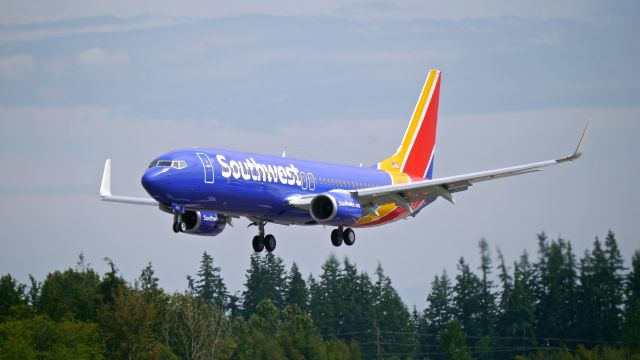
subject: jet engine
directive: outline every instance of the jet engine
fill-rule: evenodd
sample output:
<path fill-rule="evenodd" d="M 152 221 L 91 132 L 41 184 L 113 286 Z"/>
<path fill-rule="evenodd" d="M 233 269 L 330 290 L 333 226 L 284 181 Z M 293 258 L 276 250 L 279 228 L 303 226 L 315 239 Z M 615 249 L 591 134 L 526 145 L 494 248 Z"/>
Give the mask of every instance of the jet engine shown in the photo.
<path fill-rule="evenodd" d="M 333 191 L 317 195 L 311 200 L 310 207 L 310 214 L 315 221 L 322 224 L 333 225 L 351 225 L 357 222 L 362 216 L 362 209 L 360 203 L 347 192 Z"/>
<path fill-rule="evenodd" d="M 193 211 L 189 210 L 180 215 L 180 231 L 184 233 L 199 235 L 212 236 L 220 234 L 225 228 L 227 221 L 225 216 L 214 212 L 202 211 Z"/>

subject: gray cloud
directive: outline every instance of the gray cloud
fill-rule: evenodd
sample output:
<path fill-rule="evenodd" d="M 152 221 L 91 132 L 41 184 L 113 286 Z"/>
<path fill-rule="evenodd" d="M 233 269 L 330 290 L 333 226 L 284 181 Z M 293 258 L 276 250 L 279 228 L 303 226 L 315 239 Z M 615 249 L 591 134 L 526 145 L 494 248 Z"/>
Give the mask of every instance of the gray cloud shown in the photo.
<path fill-rule="evenodd" d="M 507 16 L 512 17 L 545 19 L 552 18 L 590 20 L 597 18 L 597 13 L 612 6 L 606 2 L 573 0 L 560 2 L 548 0 L 533 3 L 502 0 L 485 1 L 481 3 L 471 0 L 458 1 L 454 4 L 431 1 L 388 1 L 366 2 L 360 0 L 311 2 L 302 4 L 291 0 L 280 0 L 267 3 L 260 1 L 226 2 L 214 2 L 202 0 L 181 4 L 166 0 L 158 1 L 140 1 L 133 3 L 121 0 L 107 2 L 93 1 L 38 1 L 26 3 L 16 0 L 9 0 L 4 2 L 0 23 L 5 25 L 64 20 L 84 17 L 105 16 L 130 17 L 150 14 L 157 16 L 208 18 L 216 18 L 245 15 L 298 16 L 334 16 L 375 21 L 417 19 L 448 19 L 459 20 Z"/>
<path fill-rule="evenodd" d="M 109 53 L 98 47 L 87 49 L 80 52 L 77 57 L 77 60 L 80 65 L 91 66 L 97 66 L 114 65 L 126 63 L 128 60 L 128 56 L 123 53 Z"/>
<path fill-rule="evenodd" d="M 35 65 L 33 58 L 28 54 L 17 54 L 13 55 L 4 57 L 0 57 L 0 77 L 9 78 L 17 78 L 21 77 L 26 74 L 30 73 L 33 69 Z"/>

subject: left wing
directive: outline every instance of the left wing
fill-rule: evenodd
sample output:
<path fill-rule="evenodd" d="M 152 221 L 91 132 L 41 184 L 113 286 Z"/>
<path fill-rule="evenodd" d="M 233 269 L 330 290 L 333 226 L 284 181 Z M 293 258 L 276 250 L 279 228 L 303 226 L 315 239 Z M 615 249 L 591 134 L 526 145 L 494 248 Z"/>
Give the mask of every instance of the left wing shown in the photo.
<path fill-rule="evenodd" d="M 100 191 L 101 200 L 105 201 L 123 203 L 141 205 L 145 205 L 158 206 L 159 204 L 157 201 L 151 198 L 128 197 L 122 196 L 113 196 L 111 193 L 111 159 L 107 159 L 105 163 L 102 180 L 101 184 Z"/>
<path fill-rule="evenodd" d="M 411 183 L 389 185 L 349 191 L 352 196 L 359 201 L 363 207 L 375 212 L 377 206 L 389 203 L 395 203 L 413 213 L 411 204 L 425 199 L 433 195 L 440 196 L 453 203 L 453 193 L 466 190 L 475 183 L 490 180 L 540 171 L 545 167 L 575 160 L 581 156 L 584 150 L 590 125 L 588 121 L 578 145 L 572 155 L 556 159 L 510 167 L 460 175 L 436 179 L 419 181 Z M 289 203 L 293 206 L 308 209 L 313 196 L 297 196 L 289 199 Z"/>

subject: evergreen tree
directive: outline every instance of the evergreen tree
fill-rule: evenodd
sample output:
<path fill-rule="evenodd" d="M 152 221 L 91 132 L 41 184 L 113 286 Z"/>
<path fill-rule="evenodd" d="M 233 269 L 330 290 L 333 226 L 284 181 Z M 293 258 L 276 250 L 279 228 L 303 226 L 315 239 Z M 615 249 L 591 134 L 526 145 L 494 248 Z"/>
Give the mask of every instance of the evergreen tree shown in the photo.
<path fill-rule="evenodd" d="M 497 330 L 501 347 L 510 348 L 520 347 L 524 349 L 533 347 L 537 344 L 533 338 L 535 336 L 534 327 L 534 307 L 532 291 L 534 277 L 533 270 L 529 262 L 526 250 L 521 256 L 519 261 L 514 263 L 514 270 L 512 284 L 507 273 L 506 266 L 501 258 L 501 281 L 507 284 L 502 286 L 504 288 L 500 304 L 500 312 Z M 504 352 L 502 358 L 511 358 L 513 354 Z M 527 350 L 524 350 L 519 353 L 524 356 Z"/>
<path fill-rule="evenodd" d="M 38 281 L 29 273 L 29 278 L 30 284 L 27 296 L 28 303 L 30 304 L 33 309 L 37 309 L 39 307 L 40 295 L 41 295 L 42 283 Z"/>
<path fill-rule="evenodd" d="M 514 289 L 514 281 L 508 270 L 504 257 L 499 248 L 498 251 L 498 257 L 499 263 L 498 267 L 499 271 L 498 277 L 500 281 L 501 290 L 497 311 L 496 334 L 501 338 L 499 342 L 501 347 L 510 346 L 511 339 L 506 339 L 511 336 L 510 332 L 512 323 L 514 322 L 514 311 L 513 307 Z M 500 357 L 503 358 L 507 358 L 510 357 L 506 354 Z"/>
<path fill-rule="evenodd" d="M 291 267 L 287 280 L 285 303 L 288 305 L 296 305 L 300 309 L 304 311 L 308 308 L 308 292 L 305 281 L 302 276 L 296 263 L 294 262 Z"/>
<path fill-rule="evenodd" d="M 270 300 L 265 298 L 258 305 L 254 313 L 248 322 L 249 332 L 254 345 L 253 354 L 253 359 L 286 359 L 284 352 L 279 343 L 275 340 L 280 333 L 281 327 L 280 311 Z"/>
<path fill-rule="evenodd" d="M 0 278 L 0 322 L 8 318 L 14 314 L 12 308 L 22 305 L 26 305 L 24 290 L 25 292 L 25 286 L 17 282 L 9 273 Z"/>
<path fill-rule="evenodd" d="M 243 293 L 243 311 L 245 318 L 249 319 L 262 299 L 269 299 L 277 307 L 283 307 L 285 302 L 285 292 L 286 282 L 283 263 L 281 258 L 277 257 L 270 253 L 263 257 L 259 254 L 253 253 L 250 259 L 250 266 L 246 274 L 245 289 Z"/>
<path fill-rule="evenodd" d="M 465 262 L 464 258 L 460 258 L 458 265 L 459 274 L 456 277 L 456 282 L 453 289 L 455 294 L 453 303 L 455 317 L 460 320 L 461 325 L 466 334 L 474 339 L 480 336 L 479 332 L 482 328 L 483 304 L 483 285 L 481 279 L 470 270 L 469 265 Z"/>
<path fill-rule="evenodd" d="M 472 358 L 466 345 L 466 337 L 460 322 L 457 320 L 451 320 L 439 335 L 439 344 L 440 350 L 446 354 L 446 359 L 455 360 L 471 360 Z"/>
<path fill-rule="evenodd" d="M 607 270 L 604 278 L 606 279 L 604 284 L 605 304 L 602 327 L 608 329 L 604 337 L 605 341 L 616 341 L 620 337 L 622 325 L 622 312 L 624 288 L 624 278 L 622 274 L 624 270 L 624 261 L 622 257 L 615 238 L 615 234 L 609 230 L 604 243 L 605 247 L 604 251 L 607 259 Z"/>
<path fill-rule="evenodd" d="M 548 243 L 546 235 L 542 233 L 538 235 L 540 260 L 536 266 L 536 284 L 535 288 L 536 306 L 536 325 L 538 337 L 543 338 L 566 338 L 575 332 L 575 292 L 576 286 L 575 261 L 569 244 L 562 239 Z"/>
<path fill-rule="evenodd" d="M 112 260 L 106 257 L 105 256 L 104 260 L 107 264 L 109 268 L 108 272 L 104 274 L 99 286 L 99 291 L 101 295 L 102 302 L 108 306 L 111 306 L 113 303 L 115 298 L 125 285 L 125 281 L 122 277 L 118 275 L 118 270 Z"/>
<path fill-rule="evenodd" d="M 482 351 L 495 347 L 495 329 L 497 316 L 496 299 L 496 295 L 493 290 L 495 286 L 490 278 L 492 263 L 489 247 L 487 240 L 483 238 L 479 241 L 480 257 L 481 285 L 479 323 L 478 333 L 479 339 L 476 343 L 476 347 Z M 480 353 L 480 359 L 488 358 L 488 353 Z"/>
<path fill-rule="evenodd" d="M 335 335 L 341 333 L 340 307 L 342 302 L 340 278 L 341 278 L 339 263 L 333 254 L 322 264 L 322 271 L 319 282 L 313 282 L 311 288 L 310 313 L 320 332 L 324 336 Z"/>
<path fill-rule="evenodd" d="M 424 311 L 420 328 L 420 347 L 421 353 L 428 353 L 433 352 L 439 348 L 439 345 L 436 338 L 439 333 L 444 330 L 448 323 L 454 318 L 453 293 L 451 282 L 445 270 L 443 270 L 442 274 L 435 277 L 431 284 L 431 289 L 427 297 L 427 306 Z"/>
<path fill-rule="evenodd" d="M 287 305 L 282 313 L 282 322 L 281 331 L 278 336 L 278 340 L 282 347 L 284 355 L 287 359 L 319 359 L 323 357 L 324 353 L 324 348 L 322 340 L 310 316 L 295 305 Z"/>
<path fill-rule="evenodd" d="M 591 254 L 586 253 L 581 263 L 579 303 L 581 317 L 580 322 L 581 338 L 590 340 L 611 342 L 616 340 L 620 333 L 620 308 L 622 300 L 622 281 L 617 270 L 612 264 L 618 261 L 610 258 L 609 253 L 615 253 L 615 238 L 608 239 L 609 244 L 603 249 L 600 241 L 596 236 Z"/>
<path fill-rule="evenodd" d="M 47 315 L 54 321 L 60 321 L 64 318 L 68 317 L 83 321 L 96 321 L 98 309 L 102 303 L 102 295 L 100 289 L 101 282 L 99 276 L 89 265 L 81 254 L 79 258 L 78 264 L 75 269 L 68 269 L 64 272 L 56 271 L 47 275 L 42 287 L 39 306 L 38 310 Z"/>
<path fill-rule="evenodd" d="M 334 303 L 335 309 L 339 322 L 337 331 L 341 339 L 345 341 L 357 341 L 364 344 L 373 341 L 373 338 L 370 329 L 374 328 L 374 306 L 375 302 L 374 295 L 373 286 L 368 276 L 363 273 L 359 274 L 356 266 L 345 257 L 343 264 L 338 280 L 338 295 L 340 299 Z M 372 346 L 365 345 L 364 351 L 374 350 Z"/>
<path fill-rule="evenodd" d="M 155 273 L 152 266 L 151 262 L 149 262 L 142 271 L 139 277 L 140 288 L 144 291 L 150 293 L 154 293 L 159 290 L 158 281 L 159 279 L 154 275 Z"/>
<path fill-rule="evenodd" d="M 627 276 L 626 281 L 626 303 L 625 309 L 623 339 L 627 347 L 634 352 L 640 352 L 640 250 L 636 250 L 632 258 L 631 266 L 631 270 Z"/>
<path fill-rule="evenodd" d="M 206 303 L 215 305 L 224 310 L 228 304 L 228 295 L 226 287 L 220 274 L 220 268 L 213 265 L 213 257 L 208 254 L 204 250 L 202 257 L 199 271 L 197 272 L 198 279 L 195 283 L 195 292 L 200 299 Z"/>
<path fill-rule="evenodd" d="M 374 287 L 374 304 L 375 324 L 380 333 L 381 351 L 388 356 L 392 356 L 395 354 L 403 354 L 413 351 L 415 345 L 411 336 L 410 320 L 410 316 L 409 312 L 391 283 L 389 277 L 385 275 L 382 267 L 379 263 L 376 272 L 376 281 Z"/>

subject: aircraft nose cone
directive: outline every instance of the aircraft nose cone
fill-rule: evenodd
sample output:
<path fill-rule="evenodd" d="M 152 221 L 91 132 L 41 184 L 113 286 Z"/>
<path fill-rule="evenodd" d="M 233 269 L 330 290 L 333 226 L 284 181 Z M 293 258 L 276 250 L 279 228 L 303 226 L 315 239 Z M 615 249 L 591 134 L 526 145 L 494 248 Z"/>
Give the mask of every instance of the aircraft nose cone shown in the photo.
<path fill-rule="evenodd" d="M 143 187 L 152 197 L 161 196 L 163 193 L 166 182 L 166 175 L 163 171 L 159 171 L 156 169 L 149 169 L 143 174 L 141 181 Z"/>

